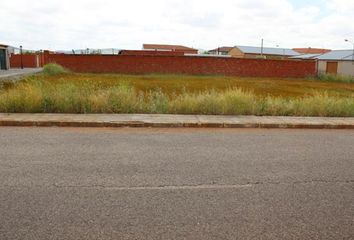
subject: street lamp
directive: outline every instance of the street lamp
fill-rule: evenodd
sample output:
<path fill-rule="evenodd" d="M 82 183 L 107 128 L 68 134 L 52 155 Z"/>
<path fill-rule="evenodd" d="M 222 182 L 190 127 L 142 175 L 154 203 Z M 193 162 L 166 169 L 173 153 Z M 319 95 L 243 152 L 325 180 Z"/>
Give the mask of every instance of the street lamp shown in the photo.
<path fill-rule="evenodd" d="M 351 41 L 347 39 L 345 39 L 345 42 L 351 43 L 353 46 L 353 50 L 352 59 L 354 65 L 354 42 Z"/>
<path fill-rule="evenodd" d="M 285 58 L 285 49 L 284 48 L 282 49 L 283 53 L 283 61 Z M 276 47 L 279 48 L 281 46 L 278 44 L 276 44 Z"/>
<path fill-rule="evenodd" d="M 24 68 L 23 63 L 23 53 L 22 44 L 20 47 L 20 53 L 21 65 L 21 69 L 23 69 Z"/>

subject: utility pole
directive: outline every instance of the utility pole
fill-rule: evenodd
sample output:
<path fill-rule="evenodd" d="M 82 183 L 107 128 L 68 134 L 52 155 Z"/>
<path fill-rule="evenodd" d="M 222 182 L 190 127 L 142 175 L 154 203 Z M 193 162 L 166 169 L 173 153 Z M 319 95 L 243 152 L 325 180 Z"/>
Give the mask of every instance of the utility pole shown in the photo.
<path fill-rule="evenodd" d="M 353 61 L 352 64 L 354 64 L 354 42 L 351 41 L 347 39 L 345 39 L 345 42 L 348 42 L 352 44 L 353 46 L 352 60 Z"/>
<path fill-rule="evenodd" d="M 23 69 L 24 68 L 23 63 L 23 53 L 22 44 L 20 47 L 20 53 L 21 65 L 21 69 Z"/>
<path fill-rule="evenodd" d="M 262 37 L 261 42 L 261 55 L 263 58 L 263 50 L 264 40 Z"/>

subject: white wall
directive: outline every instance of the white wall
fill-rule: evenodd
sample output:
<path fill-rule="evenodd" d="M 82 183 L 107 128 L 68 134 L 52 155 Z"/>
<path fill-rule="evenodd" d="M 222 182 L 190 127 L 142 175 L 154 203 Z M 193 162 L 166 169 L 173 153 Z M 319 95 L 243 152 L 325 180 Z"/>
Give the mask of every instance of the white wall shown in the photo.
<path fill-rule="evenodd" d="M 318 61 L 318 73 L 326 73 L 327 63 L 326 61 Z"/>
<path fill-rule="evenodd" d="M 354 76 L 354 61 L 341 61 L 340 63 L 339 61 L 338 68 L 338 73 L 343 75 L 347 75 Z"/>
<path fill-rule="evenodd" d="M 338 74 L 343 75 L 347 75 L 354 76 L 354 62 L 352 61 L 337 61 L 338 63 Z M 326 73 L 327 63 L 327 61 L 320 60 L 319 62 L 318 60 L 318 73 Z"/>

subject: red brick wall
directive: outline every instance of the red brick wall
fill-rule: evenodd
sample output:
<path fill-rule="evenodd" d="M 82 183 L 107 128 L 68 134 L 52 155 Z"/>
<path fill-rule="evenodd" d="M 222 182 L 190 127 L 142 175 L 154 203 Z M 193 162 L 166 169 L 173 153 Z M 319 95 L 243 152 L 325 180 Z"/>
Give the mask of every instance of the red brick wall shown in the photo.
<path fill-rule="evenodd" d="M 52 62 L 57 63 L 73 71 L 80 72 L 105 73 L 140 74 L 157 73 L 180 74 L 215 75 L 239 76 L 254 77 L 304 77 L 316 74 L 316 61 L 275 60 L 253 59 L 221 58 L 223 57 L 200 57 L 178 56 L 140 56 L 118 55 L 71 55 L 45 54 L 45 60 L 47 63 Z"/>
<path fill-rule="evenodd" d="M 41 66 L 41 61 L 42 57 L 41 55 L 29 54 L 24 54 L 22 55 L 23 67 L 26 68 L 35 68 Z M 12 54 L 10 57 L 10 68 L 20 68 L 21 66 L 21 55 L 19 54 Z"/>

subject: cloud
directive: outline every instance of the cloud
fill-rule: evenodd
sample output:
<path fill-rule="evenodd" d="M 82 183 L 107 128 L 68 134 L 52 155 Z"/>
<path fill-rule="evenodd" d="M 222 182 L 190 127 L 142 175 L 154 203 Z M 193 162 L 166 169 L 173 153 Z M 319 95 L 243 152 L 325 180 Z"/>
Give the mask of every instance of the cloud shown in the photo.
<path fill-rule="evenodd" d="M 350 0 L 329 0 L 327 3 L 327 5 L 332 11 L 345 12 L 353 14 L 354 8 L 354 1 Z"/>
<path fill-rule="evenodd" d="M 308 47 L 349 48 L 348 44 L 343 41 L 344 38 L 354 38 L 354 25 L 349 23 L 354 22 L 354 2 L 350 0 L 327 0 L 323 5 L 309 4 L 295 7 L 290 0 L 221 0 L 217 1 L 205 0 L 131 0 L 127 1 L 119 0 L 78 0 L 74 1 L 64 0 L 53 0 L 49 1 L 35 0 L 12 0 L 3 2 L 0 11 L 0 42 L 16 45 L 22 45 L 28 48 L 41 49 L 104 48 L 108 47 L 121 48 L 140 49 L 143 42 L 184 44 L 190 46 L 207 49 L 223 45 L 258 45 L 263 37 L 267 46 L 294 47 Z"/>

